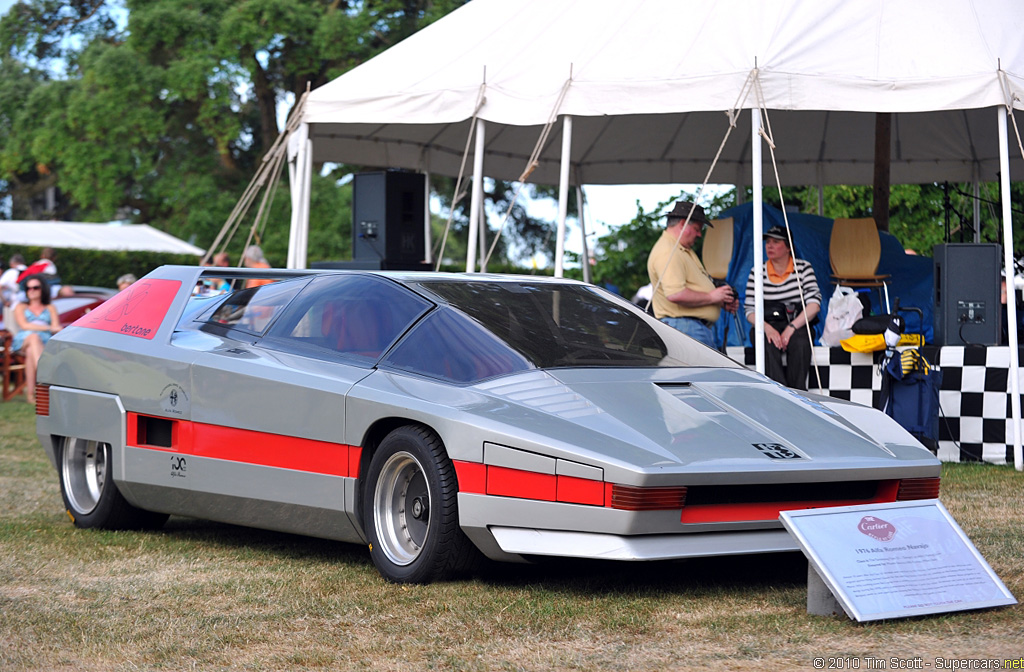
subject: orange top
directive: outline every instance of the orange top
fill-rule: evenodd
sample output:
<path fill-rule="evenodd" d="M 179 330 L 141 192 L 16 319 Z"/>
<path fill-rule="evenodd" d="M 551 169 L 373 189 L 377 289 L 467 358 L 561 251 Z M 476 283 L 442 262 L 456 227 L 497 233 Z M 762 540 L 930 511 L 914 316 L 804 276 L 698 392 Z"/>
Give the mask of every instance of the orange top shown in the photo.
<path fill-rule="evenodd" d="M 766 265 L 768 280 L 774 284 L 781 284 L 794 270 L 794 264 L 793 257 L 790 255 L 785 271 L 781 274 L 777 273 L 773 264 L 769 261 Z"/>

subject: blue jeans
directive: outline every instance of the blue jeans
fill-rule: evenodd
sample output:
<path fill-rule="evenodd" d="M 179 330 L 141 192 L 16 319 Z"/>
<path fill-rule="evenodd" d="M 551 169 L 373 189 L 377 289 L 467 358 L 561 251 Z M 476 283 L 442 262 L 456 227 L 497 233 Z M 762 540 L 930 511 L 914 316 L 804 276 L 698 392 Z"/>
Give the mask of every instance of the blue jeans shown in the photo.
<path fill-rule="evenodd" d="M 661 319 L 662 322 L 708 346 L 714 348 L 713 334 L 712 329 L 699 320 L 692 318 L 684 318 L 666 317 Z"/>

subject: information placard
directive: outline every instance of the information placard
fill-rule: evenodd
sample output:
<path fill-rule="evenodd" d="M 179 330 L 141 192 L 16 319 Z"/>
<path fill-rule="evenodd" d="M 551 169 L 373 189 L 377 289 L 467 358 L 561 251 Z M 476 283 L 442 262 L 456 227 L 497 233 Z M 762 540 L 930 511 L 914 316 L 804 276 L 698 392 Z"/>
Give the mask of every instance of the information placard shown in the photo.
<path fill-rule="evenodd" d="M 799 544 L 811 564 L 850 617 L 858 621 L 876 620 L 1016 604 L 1016 600 L 938 499 L 917 501 L 785 511 L 780 516 L 782 523 Z"/>

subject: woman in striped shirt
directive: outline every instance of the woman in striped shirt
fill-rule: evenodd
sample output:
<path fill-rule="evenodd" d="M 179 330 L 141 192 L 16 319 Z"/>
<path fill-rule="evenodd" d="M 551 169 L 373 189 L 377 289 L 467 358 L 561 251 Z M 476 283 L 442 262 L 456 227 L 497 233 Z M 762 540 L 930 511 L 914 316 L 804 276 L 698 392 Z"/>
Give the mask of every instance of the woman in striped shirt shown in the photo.
<path fill-rule="evenodd" d="M 773 226 L 764 235 L 767 261 L 762 269 L 765 307 L 764 333 L 765 337 L 765 372 L 768 377 L 792 388 L 806 390 L 810 364 L 812 344 L 805 325 L 814 320 L 821 308 L 821 294 L 811 263 L 793 257 L 785 227 Z M 754 289 L 756 269 L 752 269 L 748 279 L 744 306 L 747 319 L 753 325 L 755 320 Z M 782 364 L 782 352 L 787 352 L 787 365 Z M 755 331 L 751 328 L 751 341 Z M 801 292 L 804 299 L 801 303 Z"/>

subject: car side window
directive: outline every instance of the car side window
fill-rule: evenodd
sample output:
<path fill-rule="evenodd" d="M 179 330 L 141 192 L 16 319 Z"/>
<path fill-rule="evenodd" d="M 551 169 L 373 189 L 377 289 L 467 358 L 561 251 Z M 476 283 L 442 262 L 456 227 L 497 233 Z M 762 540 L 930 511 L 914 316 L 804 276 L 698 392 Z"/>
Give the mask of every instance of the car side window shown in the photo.
<path fill-rule="evenodd" d="M 285 281 L 233 292 L 225 299 L 201 314 L 196 320 L 204 323 L 203 328 L 236 330 L 249 335 L 258 336 L 263 333 L 306 283 L 305 278 L 292 281 Z"/>
<path fill-rule="evenodd" d="M 469 383 L 492 377 L 536 368 L 528 360 L 475 320 L 451 308 L 444 308 L 433 313 L 423 320 L 385 359 L 384 364 L 400 369 L 458 383 Z"/>
<path fill-rule="evenodd" d="M 315 278 L 268 333 L 264 342 L 310 355 L 337 355 L 375 362 L 391 344 L 433 305 L 411 291 L 388 280 L 374 276 L 339 274 Z"/>

